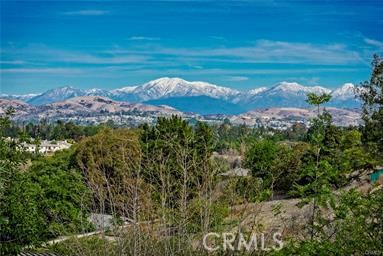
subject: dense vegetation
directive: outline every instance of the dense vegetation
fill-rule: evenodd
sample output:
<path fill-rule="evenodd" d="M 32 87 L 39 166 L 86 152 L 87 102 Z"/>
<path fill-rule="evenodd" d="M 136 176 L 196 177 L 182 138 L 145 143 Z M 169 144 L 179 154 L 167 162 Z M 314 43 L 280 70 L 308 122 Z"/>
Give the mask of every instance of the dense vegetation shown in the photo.
<path fill-rule="evenodd" d="M 60 140 L 69 139 L 77 141 L 85 137 L 95 135 L 103 126 L 114 125 L 112 124 L 106 124 L 98 126 L 83 126 L 77 125 L 71 122 L 65 123 L 60 120 L 54 123 L 49 123 L 45 120 L 42 120 L 38 123 L 32 123 L 32 122 L 25 124 L 15 124 L 11 123 L 7 126 L 2 128 L 3 136 L 8 137 L 19 137 L 27 139 L 28 138 L 33 138 L 41 140 Z"/>
<path fill-rule="evenodd" d="M 332 124 L 332 116 L 320 106 L 330 100 L 331 95 L 308 95 L 308 102 L 317 108 L 317 113 L 309 130 L 297 124 L 285 131 L 231 125 L 228 121 L 216 126 L 199 123 L 192 125 L 179 117 L 159 118 L 155 126 L 144 125 L 136 129 L 105 127 L 84 127 L 62 123 L 19 126 L 11 122 L 11 110 L 0 121 L 0 227 L 1 255 L 13 255 L 22 250 L 52 251 L 64 255 L 185 255 L 208 254 L 201 245 L 203 235 L 209 232 L 242 232 L 248 235 L 253 230 L 244 221 L 248 210 L 280 198 L 297 201 L 299 206 L 307 210 L 306 223 L 301 230 L 297 225 L 294 231 L 284 233 L 285 247 L 281 250 L 266 253 L 280 255 L 337 255 L 383 253 L 383 189 L 376 184 L 366 191 L 358 190 L 358 186 L 350 186 L 355 179 L 372 172 L 374 167 L 382 164 L 383 126 L 383 60 L 375 56 L 371 80 L 363 83 L 364 127 L 337 127 Z M 21 150 L 19 142 L 28 137 L 44 139 L 72 139 L 78 141 L 71 149 L 48 156 L 31 156 Z M 80 239 L 73 237 L 63 242 L 50 246 L 43 243 L 59 236 L 84 233 L 94 229 L 88 218 L 91 213 L 104 214 L 113 216 L 113 224 L 103 235 Z M 244 168 L 249 170 L 249 176 L 236 175 L 228 177 L 227 172 Z M 280 210 L 276 206 L 275 215 L 269 218 L 279 218 Z M 218 255 L 226 253 L 222 248 L 214 252 Z M 20 138 L 16 140 L 5 139 L 9 136 Z M 271 231 L 257 226 L 255 230 Z M 294 219 L 286 219 L 293 225 Z"/>

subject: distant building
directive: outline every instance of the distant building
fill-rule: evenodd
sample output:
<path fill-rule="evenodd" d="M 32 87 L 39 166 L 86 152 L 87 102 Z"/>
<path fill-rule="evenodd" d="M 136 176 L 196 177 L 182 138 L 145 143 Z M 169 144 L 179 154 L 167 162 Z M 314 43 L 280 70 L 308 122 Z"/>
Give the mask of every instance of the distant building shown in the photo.
<path fill-rule="evenodd" d="M 39 144 L 38 145 L 31 143 L 23 143 L 23 148 L 28 152 L 29 152 L 33 153 L 38 152 L 42 154 L 48 154 L 53 153 L 57 151 L 70 148 L 72 144 L 68 143 L 66 140 L 62 141 L 52 141 L 44 140 Z"/>

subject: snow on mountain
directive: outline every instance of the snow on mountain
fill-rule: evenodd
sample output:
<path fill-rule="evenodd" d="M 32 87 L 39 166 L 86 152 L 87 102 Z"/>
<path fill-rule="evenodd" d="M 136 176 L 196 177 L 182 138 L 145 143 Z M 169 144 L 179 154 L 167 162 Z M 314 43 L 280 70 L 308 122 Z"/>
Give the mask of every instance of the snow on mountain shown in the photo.
<path fill-rule="evenodd" d="M 264 87 L 257 88 L 246 91 L 241 91 L 200 81 L 192 82 L 179 78 L 175 78 L 163 77 L 138 86 L 129 86 L 108 91 L 96 88 L 86 90 L 76 89 L 72 87 L 63 87 L 47 91 L 38 95 L 0 95 L 0 98 L 16 99 L 23 100 L 34 105 L 41 105 L 61 101 L 75 97 L 82 96 L 101 96 L 110 98 L 114 100 L 135 103 L 164 99 L 177 98 L 183 97 L 182 103 L 196 105 L 194 101 L 199 99 L 193 96 L 204 96 L 236 104 L 243 109 L 248 110 L 256 108 L 285 107 L 309 107 L 306 101 L 307 93 L 331 93 L 333 97 L 328 106 L 333 106 L 347 108 L 354 108 L 360 106 L 360 102 L 354 96 L 355 85 L 348 83 L 333 91 L 320 86 L 306 86 L 293 82 L 281 82 L 270 88 Z M 177 104 L 181 101 L 177 99 Z M 189 102 L 185 99 L 189 98 Z"/>
<path fill-rule="evenodd" d="M 131 102 L 138 102 L 142 101 L 132 92 L 138 87 L 136 86 L 128 86 L 123 88 L 115 89 L 110 91 L 111 95 L 111 98 L 115 99 L 115 100 Z"/>
<path fill-rule="evenodd" d="M 0 98 L 3 99 L 8 99 L 24 101 L 24 102 L 30 100 L 30 99 L 39 95 L 41 94 L 32 94 L 16 95 L 0 94 Z"/>
<path fill-rule="evenodd" d="M 356 95 L 355 92 L 356 87 L 351 83 L 345 83 L 343 86 L 333 91 L 332 94 L 333 98 L 344 100 L 346 99 L 355 98 Z"/>
<path fill-rule="evenodd" d="M 297 83 L 291 82 L 281 82 L 268 89 L 264 89 L 259 91 L 255 94 L 247 93 L 241 98 L 235 100 L 240 104 L 244 105 L 248 110 L 256 108 L 285 107 L 307 107 L 306 98 L 307 93 L 330 93 L 331 90 L 318 86 L 310 87 L 301 85 Z"/>
<path fill-rule="evenodd" d="M 253 95 L 255 95 L 265 91 L 269 88 L 266 87 L 262 87 L 258 88 L 252 89 L 246 92 L 246 94 Z"/>
<path fill-rule="evenodd" d="M 43 93 L 30 98 L 25 101 L 33 105 L 42 105 L 57 102 L 76 97 L 83 96 L 96 96 L 111 97 L 111 92 L 102 89 L 94 88 L 86 90 L 77 89 L 70 86 L 66 86 L 64 87 L 60 87 L 55 89 L 49 90 Z"/>
<path fill-rule="evenodd" d="M 113 94 L 109 91 L 101 89 L 95 88 L 91 88 L 93 89 L 89 89 L 85 91 L 85 95 L 88 96 L 96 96 L 111 97 L 112 95 Z"/>
<path fill-rule="evenodd" d="M 269 93 L 280 93 L 299 94 L 297 95 L 302 94 L 306 95 L 308 93 L 331 93 L 331 90 L 323 87 L 317 86 L 309 87 L 311 86 L 304 86 L 300 84 L 293 82 L 288 82 L 284 81 L 277 84 L 269 90 Z"/>
<path fill-rule="evenodd" d="M 257 88 L 242 92 L 232 97 L 231 102 L 237 104 L 241 104 L 246 103 L 246 104 L 251 101 L 253 97 L 263 92 L 268 90 L 268 88 L 266 87 L 259 87 L 261 88 Z"/>
<path fill-rule="evenodd" d="M 34 97 L 27 101 L 29 103 L 33 105 L 41 105 L 65 100 L 71 98 L 82 96 L 86 95 L 86 91 L 68 86 L 64 87 L 60 87 L 55 89 L 49 90 L 35 97 Z"/>
<path fill-rule="evenodd" d="M 166 77 L 154 80 L 139 86 L 132 86 L 108 91 L 96 88 L 87 90 L 76 89 L 72 87 L 62 87 L 50 90 L 27 100 L 27 102 L 36 105 L 41 105 L 64 100 L 67 99 L 80 96 L 102 96 L 109 97 L 116 100 L 132 102 L 142 102 L 156 99 L 176 97 L 201 96 L 206 96 L 218 99 L 227 100 L 236 95 L 240 95 L 240 92 L 236 90 L 204 82 L 191 82 L 178 78 L 171 78 Z"/>
<path fill-rule="evenodd" d="M 332 100 L 330 101 L 330 105 L 342 108 L 360 108 L 362 104 L 360 100 L 357 96 L 358 93 L 357 90 L 359 88 L 350 83 L 346 83 L 341 87 L 337 89 L 332 92 Z"/>
<path fill-rule="evenodd" d="M 115 89 L 111 91 L 109 91 L 113 94 L 128 93 L 130 93 L 134 91 L 137 87 L 138 86 L 126 86 L 128 87 L 118 88 L 120 89 Z"/>
<path fill-rule="evenodd" d="M 166 77 L 154 80 L 137 87 L 131 91 L 131 94 L 134 94 L 140 101 L 144 101 L 163 98 L 177 97 L 192 96 L 208 96 L 214 98 L 227 99 L 231 96 L 239 94 L 239 91 L 224 87 L 222 87 L 212 84 L 204 82 L 196 81 L 198 82 L 191 82 L 178 78 L 171 78 Z"/>

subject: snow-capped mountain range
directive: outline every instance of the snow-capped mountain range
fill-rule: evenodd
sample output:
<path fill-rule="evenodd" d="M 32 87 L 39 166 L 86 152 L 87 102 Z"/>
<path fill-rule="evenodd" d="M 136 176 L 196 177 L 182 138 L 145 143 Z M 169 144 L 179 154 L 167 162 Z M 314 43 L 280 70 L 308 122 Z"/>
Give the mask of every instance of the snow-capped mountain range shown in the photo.
<path fill-rule="evenodd" d="M 87 90 L 78 89 L 71 87 L 62 87 L 50 90 L 40 94 L 18 95 L 10 95 L 0 94 L 0 98 L 14 99 L 23 101 L 33 105 L 40 105 L 63 101 L 72 98 L 82 96 L 100 96 L 110 98 L 117 101 L 123 101 L 131 103 L 138 103 L 152 101 L 160 99 L 162 105 L 167 103 L 167 99 L 177 98 L 178 109 L 182 111 L 182 104 L 188 105 L 192 100 L 200 100 L 199 96 L 205 96 L 204 101 L 208 101 L 210 98 L 215 100 L 213 106 L 216 110 L 211 111 L 219 113 L 220 107 L 216 100 L 229 103 L 236 104 L 245 111 L 257 108 L 284 107 L 307 107 L 306 96 L 309 92 L 318 93 L 331 93 L 333 97 L 329 105 L 338 107 L 349 108 L 357 108 L 360 104 L 355 97 L 355 85 L 347 83 L 337 89 L 333 90 L 318 86 L 309 87 L 292 82 L 281 82 L 269 88 L 263 87 L 252 89 L 248 91 L 241 91 L 204 82 L 197 81 L 191 82 L 178 78 L 171 78 L 165 77 L 154 80 L 138 86 L 130 86 L 112 90 L 111 91 L 96 88 Z M 170 103 L 175 101 L 168 100 Z"/>
<path fill-rule="evenodd" d="M 178 78 L 171 78 L 165 77 L 151 81 L 139 86 L 131 86 L 111 91 L 113 95 L 112 97 L 118 100 L 138 102 L 142 102 L 146 101 L 166 98 L 179 97 L 202 96 L 206 96 L 214 98 L 227 100 L 236 95 L 240 94 L 240 92 L 236 90 L 225 87 L 218 86 L 210 83 L 195 81 L 197 82 L 191 82 Z"/>

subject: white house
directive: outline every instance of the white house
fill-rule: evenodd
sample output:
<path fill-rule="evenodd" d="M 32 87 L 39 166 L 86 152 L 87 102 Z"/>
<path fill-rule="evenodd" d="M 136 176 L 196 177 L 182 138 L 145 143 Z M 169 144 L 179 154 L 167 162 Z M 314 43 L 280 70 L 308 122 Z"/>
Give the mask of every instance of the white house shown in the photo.
<path fill-rule="evenodd" d="M 53 141 L 43 140 L 39 145 L 27 143 L 23 143 L 23 148 L 28 152 L 34 153 L 38 151 L 39 153 L 43 154 L 47 154 L 55 152 L 59 150 L 61 150 L 69 148 L 73 144 L 68 143 L 66 140 L 62 141 Z"/>

